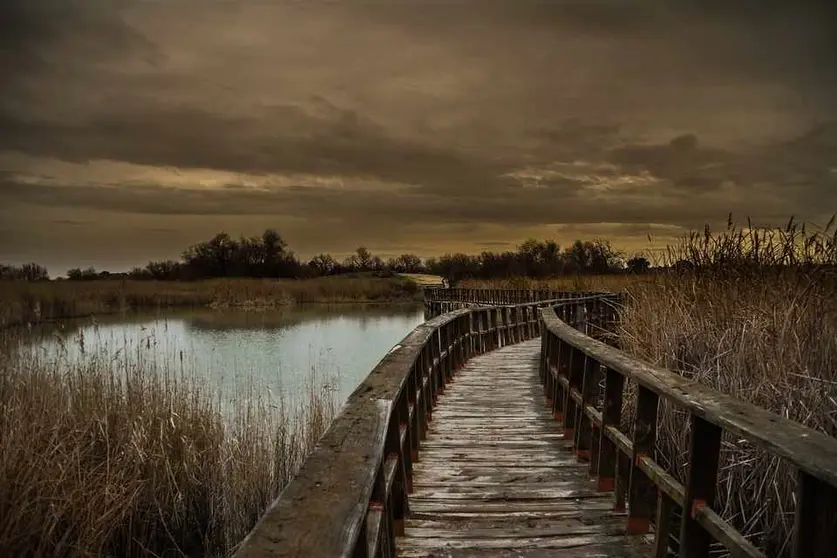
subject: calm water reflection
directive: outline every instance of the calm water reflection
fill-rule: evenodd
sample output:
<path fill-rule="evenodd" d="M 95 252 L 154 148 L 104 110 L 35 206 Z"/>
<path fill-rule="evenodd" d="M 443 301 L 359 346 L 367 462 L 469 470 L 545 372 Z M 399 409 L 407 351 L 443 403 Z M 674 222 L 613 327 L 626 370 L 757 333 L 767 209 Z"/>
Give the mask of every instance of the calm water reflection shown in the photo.
<path fill-rule="evenodd" d="M 388 350 L 424 319 L 422 307 L 416 305 L 298 306 L 278 311 L 246 311 L 176 310 L 157 313 L 102 317 L 70 322 L 32 332 L 27 350 L 34 350 L 45 356 L 62 362 L 83 363 L 92 359 L 105 359 L 115 367 L 140 364 L 145 368 L 174 372 L 185 370 L 228 399 L 242 387 L 251 386 L 283 394 L 286 399 L 297 400 L 306 394 L 313 376 L 332 385 L 341 404 Z"/>

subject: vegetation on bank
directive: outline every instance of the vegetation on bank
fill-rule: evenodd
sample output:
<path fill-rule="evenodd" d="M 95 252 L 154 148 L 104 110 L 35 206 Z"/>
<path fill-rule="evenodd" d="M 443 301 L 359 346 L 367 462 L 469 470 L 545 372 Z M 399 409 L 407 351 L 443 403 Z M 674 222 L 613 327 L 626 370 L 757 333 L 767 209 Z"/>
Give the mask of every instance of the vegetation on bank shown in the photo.
<path fill-rule="evenodd" d="M 14 350 L 19 340 L 5 336 L 0 357 L 0 546 L 4 556 L 160 556 L 228 556 L 297 471 L 322 434 L 336 411 L 332 392 L 311 378 L 306 400 L 294 404 L 253 387 L 241 389 L 233 405 L 225 406 L 188 371 L 171 369 L 161 362 L 144 362 L 111 355 L 93 355 L 82 364 L 69 364 L 65 359 L 48 360 L 36 354 Z"/>
<path fill-rule="evenodd" d="M 385 276 L 396 274 L 420 275 L 426 274 L 444 277 L 451 283 L 466 279 L 490 279 L 520 277 L 546 277 L 581 274 L 640 273 L 647 271 L 650 265 L 647 259 L 638 256 L 628 259 L 604 240 L 578 241 L 563 249 L 554 241 L 528 239 L 514 251 L 496 252 L 484 251 L 477 255 L 457 253 L 423 259 L 417 255 L 408 253 L 385 260 L 361 246 L 352 254 L 341 261 L 326 253 L 318 255 L 307 261 L 300 260 L 275 230 L 267 229 L 261 237 L 234 239 L 225 233 L 220 233 L 208 241 L 191 246 L 184 251 L 180 260 L 154 261 L 125 273 L 76 268 L 67 271 L 66 276 L 70 281 L 123 280 L 187 281 L 223 278 L 288 278 L 301 279 L 361 273 L 371 273 Z M 19 266 L 0 265 L 0 280 L 25 281 L 44 281 L 50 278 L 48 269 L 34 262 Z"/>
<path fill-rule="evenodd" d="M 230 307 L 259 308 L 279 307 L 297 303 L 390 302 L 415 300 L 421 297 L 421 288 L 413 281 L 403 277 L 344 276 L 303 280 L 225 279 L 197 281 L 70 281 L 6 282 L 0 290 L 0 327 L 136 309 L 153 309 L 177 307 L 203 307 L 226 308 Z"/>
<path fill-rule="evenodd" d="M 673 272 L 633 277 L 592 277 L 467 283 L 472 286 L 627 291 L 628 300 L 622 314 L 620 341 L 623 351 L 837 438 L 837 235 L 832 227 L 815 233 L 791 222 L 784 229 L 740 229 L 730 223 L 727 230 L 715 235 L 709 231 L 690 234 L 669 250 L 668 262 L 681 262 Z M 720 490 L 717 511 L 771 556 L 788 556 L 795 506 L 795 472 L 787 463 L 728 434 L 724 437 L 718 486 Z M 688 431 L 683 414 L 663 403 L 659 417 L 656 459 L 684 483 L 688 452 Z M 626 407 L 625 416 L 631 417 L 631 407 Z"/>

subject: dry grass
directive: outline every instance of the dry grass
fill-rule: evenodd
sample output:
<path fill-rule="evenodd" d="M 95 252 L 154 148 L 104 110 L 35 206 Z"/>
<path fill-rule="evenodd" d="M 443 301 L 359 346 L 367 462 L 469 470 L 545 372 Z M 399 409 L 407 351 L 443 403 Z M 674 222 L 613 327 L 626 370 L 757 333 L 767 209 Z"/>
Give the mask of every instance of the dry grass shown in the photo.
<path fill-rule="evenodd" d="M 0 347 L 0 553 L 4 556 L 227 556 L 295 473 L 327 427 L 336 407 L 330 391 L 311 384 L 307 400 L 291 405 L 255 389 L 243 389 L 232 408 L 225 408 L 213 393 L 183 371 L 175 371 L 155 363 L 103 356 L 72 365 L 61 359 L 49 361 L 30 352 L 22 353 L 15 348 L 17 340 L 7 338 Z"/>
<path fill-rule="evenodd" d="M 831 435 L 837 435 L 837 303 L 833 281 L 790 273 L 782 276 L 742 279 L 702 276 L 668 277 L 632 290 L 622 320 L 621 344 L 624 350 L 677 373 Z M 745 442 L 726 435 L 724 440 L 718 511 L 774 557 L 784 554 L 793 528 L 795 471 L 786 463 Z M 684 481 L 689 449 L 685 416 L 666 405 L 661 409 L 658 439 L 658 458 Z"/>
<path fill-rule="evenodd" d="M 669 259 L 688 262 L 694 269 L 683 274 L 658 276 L 654 281 L 628 286 L 629 300 L 622 317 L 621 345 L 628 352 L 713 388 L 833 436 L 837 436 L 837 297 L 837 278 L 834 273 L 837 256 L 837 236 L 829 227 L 815 232 L 791 222 L 784 229 L 737 229 L 731 221 L 725 232 L 692 234 L 670 250 Z M 793 529 L 795 470 L 786 462 L 728 434 L 723 439 L 717 510 L 770 556 L 787 556 Z M 660 411 L 657 456 L 681 481 L 685 478 L 688 450 L 686 416 L 665 404 Z"/>
<path fill-rule="evenodd" d="M 413 281 L 398 277 L 385 278 L 369 277 L 327 277 L 307 280 L 282 280 L 226 279 L 186 282 L 100 280 L 96 281 L 4 282 L 0 291 L 0 327 L 133 309 L 177 307 L 276 307 L 297 303 L 320 302 L 334 303 L 345 302 L 379 302 L 414 300 L 421 295 L 420 289 Z"/>

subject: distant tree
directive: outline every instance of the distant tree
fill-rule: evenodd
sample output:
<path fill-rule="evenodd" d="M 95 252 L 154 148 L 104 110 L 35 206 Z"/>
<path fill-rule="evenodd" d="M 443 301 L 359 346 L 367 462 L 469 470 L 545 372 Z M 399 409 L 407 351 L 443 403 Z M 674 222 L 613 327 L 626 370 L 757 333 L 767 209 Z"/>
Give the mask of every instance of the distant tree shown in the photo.
<path fill-rule="evenodd" d="M 147 268 L 135 267 L 128 272 L 127 277 L 134 280 L 146 280 L 151 278 Z"/>
<path fill-rule="evenodd" d="M 372 268 L 372 255 L 366 247 L 362 246 L 356 249 L 356 265 L 359 270 L 364 271 L 368 270 Z"/>
<path fill-rule="evenodd" d="M 181 263 L 171 260 L 165 260 L 167 261 L 149 262 L 145 269 L 145 275 L 156 280 L 174 280 L 182 277 L 181 268 Z"/>
<path fill-rule="evenodd" d="M 308 262 L 308 266 L 318 275 L 323 276 L 333 274 L 338 265 L 337 262 L 330 254 L 319 254 L 313 258 Z"/>
<path fill-rule="evenodd" d="M 644 257 L 640 256 L 635 256 L 627 261 L 627 272 L 634 274 L 644 274 L 648 272 L 650 268 L 650 263 L 648 259 Z"/>
<path fill-rule="evenodd" d="M 49 280 L 49 275 L 46 268 L 36 263 L 26 263 L 21 266 L 7 265 L 0 264 L 0 280 L 29 281 L 34 281 Z"/>
<path fill-rule="evenodd" d="M 400 273 L 421 273 L 424 269 L 420 256 L 408 253 L 389 260 L 388 265 L 393 271 Z"/>
<path fill-rule="evenodd" d="M 285 270 L 287 245 L 276 230 L 272 229 L 268 229 L 263 232 L 262 237 L 264 276 L 273 277 L 282 276 Z"/>

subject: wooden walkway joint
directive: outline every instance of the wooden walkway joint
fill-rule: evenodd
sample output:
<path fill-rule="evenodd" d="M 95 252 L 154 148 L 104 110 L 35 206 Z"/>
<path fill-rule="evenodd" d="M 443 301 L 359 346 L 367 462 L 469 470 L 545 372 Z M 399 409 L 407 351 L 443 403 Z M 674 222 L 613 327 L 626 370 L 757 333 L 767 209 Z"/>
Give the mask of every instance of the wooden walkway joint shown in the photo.
<path fill-rule="evenodd" d="M 413 470 L 413 492 L 410 496 L 410 518 L 405 521 L 405 535 L 397 540 L 398 557 L 564 556 L 568 558 L 594 556 L 636 557 L 649 555 L 650 539 L 626 534 L 626 512 L 614 510 L 612 494 L 599 491 L 594 479 L 590 478 L 588 462 L 572 454 L 572 439 L 566 437 L 562 425 L 554 420 L 541 386 L 538 371 L 540 352 L 539 339 L 499 349 L 469 360 L 442 392 Z"/>

